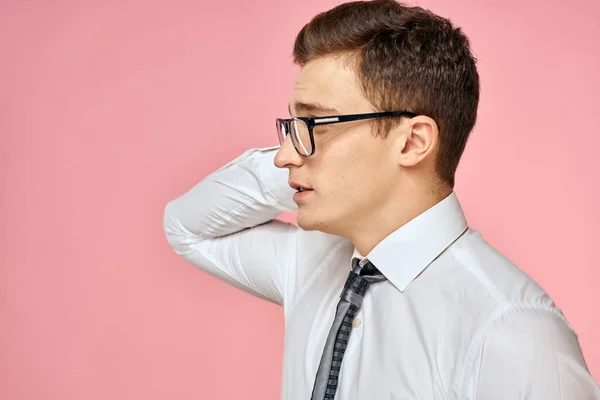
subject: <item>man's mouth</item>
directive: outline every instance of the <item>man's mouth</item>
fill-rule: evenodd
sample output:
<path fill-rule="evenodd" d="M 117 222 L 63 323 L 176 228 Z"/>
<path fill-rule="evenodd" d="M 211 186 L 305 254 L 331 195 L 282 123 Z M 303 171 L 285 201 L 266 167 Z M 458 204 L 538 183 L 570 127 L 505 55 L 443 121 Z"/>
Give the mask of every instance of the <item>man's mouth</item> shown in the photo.
<path fill-rule="evenodd" d="M 313 189 L 302 185 L 295 182 L 289 182 L 289 186 L 294 189 L 298 192 L 310 191 Z"/>

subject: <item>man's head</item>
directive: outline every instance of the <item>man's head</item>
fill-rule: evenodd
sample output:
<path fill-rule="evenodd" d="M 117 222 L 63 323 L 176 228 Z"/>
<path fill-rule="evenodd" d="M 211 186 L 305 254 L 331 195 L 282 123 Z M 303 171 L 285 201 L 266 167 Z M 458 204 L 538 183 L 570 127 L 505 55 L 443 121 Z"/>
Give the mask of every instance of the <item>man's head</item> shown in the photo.
<path fill-rule="evenodd" d="M 406 7 L 392 0 L 377 0 L 346 3 L 318 15 L 302 28 L 296 39 L 294 50 L 295 61 L 301 68 L 296 81 L 290 103 L 292 117 L 314 117 L 387 111 L 408 111 L 419 115 L 413 118 L 391 117 L 318 126 L 314 128 L 315 154 L 309 157 L 298 155 L 288 137 L 276 156 L 275 165 L 290 169 L 290 180 L 314 190 L 299 200 L 298 224 L 305 229 L 315 229 L 348 237 L 357 225 L 386 219 L 392 213 L 409 215 L 417 202 L 428 196 L 438 197 L 449 193 L 454 185 L 454 175 L 469 134 L 475 124 L 479 94 L 479 78 L 466 36 L 448 21 L 418 7 Z"/>

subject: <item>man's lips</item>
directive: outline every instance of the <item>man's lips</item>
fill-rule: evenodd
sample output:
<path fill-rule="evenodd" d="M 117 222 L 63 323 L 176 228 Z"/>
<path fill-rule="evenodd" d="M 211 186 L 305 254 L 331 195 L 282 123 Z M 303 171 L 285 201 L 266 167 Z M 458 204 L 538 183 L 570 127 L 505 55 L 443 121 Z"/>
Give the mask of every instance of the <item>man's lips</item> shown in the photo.
<path fill-rule="evenodd" d="M 299 202 L 303 201 L 306 197 L 311 195 L 313 191 L 314 190 L 310 190 L 306 189 L 308 190 L 300 190 L 295 192 L 293 196 L 293 200 L 298 203 Z"/>
<path fill-rule="evenodd" d="M 307 185 L 293 181 L 289 181 L 289 186 L 293 189 L 297 191 L 303 192 L 308 191 L 312 191 L 313 189 Z"/>

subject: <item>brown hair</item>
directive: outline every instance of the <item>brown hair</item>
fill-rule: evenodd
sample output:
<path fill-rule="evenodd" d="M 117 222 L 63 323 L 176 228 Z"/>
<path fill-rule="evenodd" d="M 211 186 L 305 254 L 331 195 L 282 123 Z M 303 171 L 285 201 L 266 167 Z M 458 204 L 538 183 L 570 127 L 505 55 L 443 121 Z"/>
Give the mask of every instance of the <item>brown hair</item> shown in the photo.
<path fill-rule="evenodd" d="M 392 111 L 405 110 L 431 117 L 439 125 L 440 141 L 436 164 L 436 171 L 439 177 L 453 188 L 455 173 L 469 135 L 475 124 L 479 97 L 479 78 L 474 57 L 471 53 L 468 38 L 448 20 L 419 7 L 409 7 L 392 0 L 375 0 L 344 3 L 314 17 L 298 34 L 294 46 L 294 62 L 301 66 L 314 59 L 329 55 L 349 55 L 366 96 L 378 111 Z M 393 126 L 394 121 L 388 119 L 379 122 L 379 133 L 385 135 Z"/>

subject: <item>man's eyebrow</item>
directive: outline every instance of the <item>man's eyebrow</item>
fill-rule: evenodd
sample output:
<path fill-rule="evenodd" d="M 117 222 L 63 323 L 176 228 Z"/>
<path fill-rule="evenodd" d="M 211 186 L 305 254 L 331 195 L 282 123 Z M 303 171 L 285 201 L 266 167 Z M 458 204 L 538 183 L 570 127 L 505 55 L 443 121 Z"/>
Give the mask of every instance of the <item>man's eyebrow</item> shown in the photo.
<path fill-rule="evenodd" d="M 334 108 L 323 105 L 318 103 L 296 102 L 294 103 L 294 107 L 297 113 L 325 113 L 329 115 L 335 115 L 339 114 L 338 110 Z M 291 104 L 287 107 L 291 117 L 292 113 L 292 109 Z"/>

